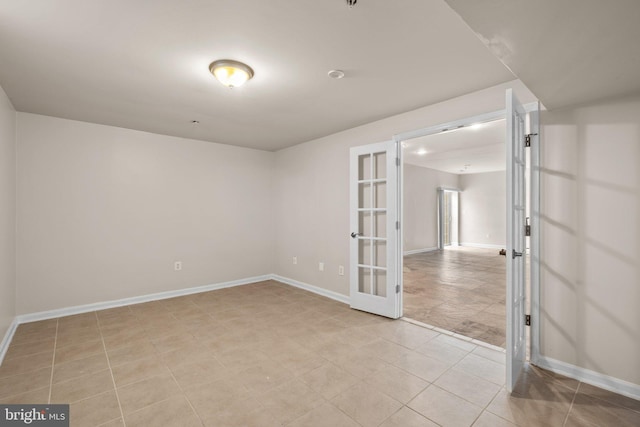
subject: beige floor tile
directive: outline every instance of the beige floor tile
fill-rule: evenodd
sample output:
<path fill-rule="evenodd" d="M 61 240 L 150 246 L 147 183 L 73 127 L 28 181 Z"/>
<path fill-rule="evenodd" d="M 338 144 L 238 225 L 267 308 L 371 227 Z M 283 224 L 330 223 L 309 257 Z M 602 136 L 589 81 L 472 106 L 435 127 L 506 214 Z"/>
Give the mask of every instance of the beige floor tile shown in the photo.
<path fill-rule="evenodd" d="M 280 365 L 273 361 L 269 361 L 240 371 L 235 375 L 235 379 L 245 385 L 252 393 L 260 393 L 273 388 L 289 380 L 293 379 L 294 375 L 289 371 L 285 369 Z"/>
<path fill-rule="evenodd" d="M 565 425 L 568 427 L 599 426 L 634 427 L 640 426 L 640 413 L 633 410 L 616 405 L 606 401 L 584 395 L 577 395 L 572 406 Z"/>
<path fill-rule="evenodd" d="M 145 338 L 145 339 L 132 342 L 127 346 L 118 347 L 113 349 L 107 349 L 107 353 L 111 367 L 123 364 L 130 363 L 137 360 L 157 355 L 157 352 L 151 341 Z"/>
<path fill-rule="evenodd" d="M 95 355 L 104 353 L 105 352 L 103 343 L 101 339 L 97 339 L 76 344 L 68 345 L 64 347 L 56 347 L 55 356 L 55 363 L 58 364 L 80 359 Z"/>
<path fill-rule="evenodd" d="M 70 426 L 96 426 L 101 425 L 113 420 L 121 419 L 121 413 L 114 390 L 106 393 L 99 395 L 74 403 L 70 405 Z"/>
<path fill-rule="evenodd" d="M 181 349 L 189 346 L 196 345 L 199 341 L 191 335 L 170 335 L 157 338 L 150 339 L 155 348 L 158 353 L 164 353 Z"/>
<path fill-rule="evenodd" d="M 287 425 L 289 427 L 357 427 L 360 425 L 333 405 L 329 403 L 324 403 Z"/>
<path fill-rule="evenodd" d="M 60 347 L 68 346 L 69 345 L 80 344 L 87 341 L 97 340 L 101 338 L 100 332 L 97 326 L 93 327 L 81 328 L 73 328 L 63 332 L 58 332 L 56 340 L 56 345 Z"/>
<path fill-rule="evenodd" d="M 150 405 L 183 393 L 182 392 L 170 373 L 157 376 L 148 378 L 144 380 L 118 388 L 117 391 L 123 411 L 126 416 L 131 413 Z"/>
<path fill-rule="evenodd" d="M 249 368 L 259 364 L 269 362 L 270 360 L 264 353 L 257 351 L 233 350 L 232 351 L 216 354 L 216 359 L 229 369 L 233 371 L 237 371 Z"/>
<path fill-rule="evenodd" d="M 273 418 L 271 414 L 264 410 L 256 400 L 252 398 L 247 398 L 243 399 L 232 399 L 220 400 L 212 402 L 204 409 L 195 407 L 205 426 L 216 427 L 227 426 L 231 427 L 252 426 L 263 426 L 268 427 L 281 425 L 278 421 Z"/>
<path fill-rule="evenodd" d="M 611 392 L 585 383 L 580 383 L 578 390 L 578 396 L 585 396 L 599 399 L 620 406 L 635 410 L 636 412 L 640 412 L 640 400 L 635 399 Z"/>
<path fill-rule="evenodd" d="M 209 411 L 210 403 L 220 400 L 229 400 L 233 399 L 240 400 L 249 397 L 249 390 L 241 383 L 233 378 L 228 378 L 214 381 L 204 384 L 191 387 L 184 390 L 184 393 L 201 417 L 207 417 L 207 415 L 212 415 Z"/>
<path fill-rule="evenodd" d="M 361 425 L 366 426 L 377 426 L 390 416 L 399 410 L 403 405 L 396 400 L 376 390 L 364 383 L 359 383 L 332 399 L 331 402 Z"/>
<path fill-rule="evenodd" d="M 429 382 L 433 382 L 452 366 L 454 362 L 446 362 L 428 357 L 416 352 L 411 352 L 401 357 L 392 364 L 404 370 Z"/>
<path fill-rule="evenodd" d="M 4 360 L 8 360 L 20 357 L 28 356 L 40 353 L 51 353 L 53 350 L 55 341 L 55 337 L 49 337 L 38 341 L 19 344 L 12 343 L 8 349 Z"/>
<path fill-rule="evenodd" d="M 480 346 L 473 350 L 473 354 L 480 356 L 501 364 L 506 365 L 506 353 L 503 351 L 499 351 Z"/>
<path fill-rule="evenodd" d="M 537 399 L 508 394 L 505 389 L 502 389 L 488 406 L 486 410 L 519 426 L 532 427 L 547 427 L 562 426 L 570 407 L 570 403 L 559 401 L 541 399 Z"/>
<path fill-rule="evenodd" d="M 172 370 L 174 377 L 180 386 L 184 389 L 190 388 L 199 385 L 210 383 L 216 380 L 225 378 L 233 374 L 228 369 L 212 357 L 200 360 L 193 363 L 176 365 Z"/>
<path fill-rule="evenodd" d="M 54 339 L 56 335 L 56 329 L 55 324 L 53 328 L 38 331 L 30 332 L 18 332 L 21 325 L 19 326 L 17 331 L 15 332 L 10 345 L 18 345 L 36 342 L 49 339 Z"/>
<path fill-rule="evenodd" d="M 443 374 L 434 384 L 441 388 L 462 398 L 474 404 L 483 408 L 489 404 L 500 390 L 502 388 L 495 384 L 481 378 L 458 370 L 453 368 Z"/>
<path fill-rule="evenodd" d="M 6 360 L 2 364 L 0 367 L 0 378 L 3 378 L 30 372 L 44 368 L 49 367 L 53 364 L 53 350 L 47 352 Z"/>
<path fill-rule="evenodd" d="M 102 329 L 102 335 L 107 352 L 123 347 L 128 347 L 142 341 L 148 340 L 148 336 L 143 328 L 138 326 L 131 328 L 129 327 L 125 328 L 117 327 L 108 330 Z"/>
<path fill-rule="evenodd" d="M 96 373 L 53 384 L 51 392 L 51 403 L 71 403 L 110 391 L 114 390 L 113 382 L 110 370 L 107 369 Z"/>
<path fill-rule="evenodd" d="M 278 421 L 285 424 L 305 414 L 324 402 L 322 397 L 297 378 L 281 385 L 274 389 L 257 397 L 262 406 Z"/>
<path fill-rule="evenodd" d="M 127 427 L 142 427 L 151 426 L 174 427 L 195 427 L 202 426 L 202 423 L 184 396 L 180 395 L 151 405 L 127 415 L 125 418 Z"/>
<path fill-rule="evenodd" d="M 484 379 L 500 386 L 504 386 L 506 373 L 504 365 L 473 354 L 470 354 L 456 364 L 456 368 L 459 370 Z"/>
<path fill-rule="evenodd" d="M 123 418 L 118 418 L 99 425 L 98 427 L 124 427 L 125 424 L 124 423 L 122 419 Z"/>
<path fill-rule="evenodd" d="M 63 363 L 57 364 L 54 366 L 53 379 L 53 383 L 61 382 L 99 372 L 109 368 L 108 362 L 105 354 L 97 354 L 99 355 L 90 356 L 85 358 Z"/>
<path fill-rule="evenodd" d="M 1 402 L 4 404 L 45 404 L 49 403 L 49 386 L 47 386 L 39 389 L 28 391 L 27 392 L 1 398 Z"/>
<path fill-rule="evenodd" d="M 453 345 L 447 343 L 441 340 L 435 339 L 429 341 L 421 346 L 417 347 L 415 351 L 431 358 L 447 362 L 457 362 L 466 356 L 469 352 Z"/>
<path fill-rule="evenodd" d="M 328 363 L 301 376 L 299 378 L 312 389 L 323 396 L 326 400 L 334 397 L 358 382 L 358 378 L 350 374 L 343 369 L 338 367 L 331 363 Z"/>
<path fill-rule="evenodd" d="M 405 347 L 395 343 L 393 343 L 383 339 L 380 339 L 364 346 L 362 348 L 373 356 L 390 363 L 392 363 L 397 360 L 402 356 L 409 354 L 412 351 Z"/>
<path fill-rule="evenodd" d="M 445 427 L 450 426 L 471 426 L 480 414 L 482 412 L 482 408 L 472 404 L 463 399 L 436 386 L 431 385 L 410 402 L 408 406 L 436 423 Z"/>
<path fill-rule="evenodd" d="M 419 393 L 427 387 L 429 383 L 416 376 L 408 373 L 394 366 L 389 366 L 373 374 L 364 381 L 382 392 L 405 404 L 415 397 Z"/>
<path fill-rule="evenodd" d="M 515 424 L 514 424 L 495 415 L 488 411 L 484 411 L 478 418 L 472 427 L 515 427 Z"/>
<path fill-rule="evenodd" d="M 175 369 L 180 366 L 186 364 L 190 364 L 204 360 L 208 360 L 212 357 L 211 353 L 202 346 L 198 344 L 186 346 L 178 350 L 160 354 L 159 356 L 164 363 L 171 369 Z"/>
<path fill-rule="evenodd" d="M 442 334 L 433 339 L 459 348 L 466 351 L 470 352 L 474 350 L 477 346 L 469 341 L 460 339 L 449 335 Z"/>
<path fill-rule="evenodd" d="M 381 334 L 382 337 L 390 341 L 408 348 L 413 349 L 424 344 L 439 335 L 437 332 L 406 322 L 398 322 L 394 331 L 390 331 L 386 333 Z"/>
<path fill-rule="evenodd" d="M 45 332 L 55 334 L 57 328 L 58 320 L 57 318 L 55 319 L 51 319 L 20 324 L 16 329 L 15 336 L 20 336 L 29 334 Z"/>
<path fill-rule="evenodd" d="M 335 365 L 340 367 L 358 378 L 363 379 L 389 366 L 388 363 L 371 356 L 370 354 L 363 350 L 355 350 L 350 354 L 332 361 Z"/>
<path fill-rule="evenodd" d="M 28 372 L 3 378 L 0 378 L 0 400 L 6 397 L 25 393 L 45 387 L 50 385 L 51 373 L 51 368 L 43 368 L 38 370 Z"/>
<path fill-rule="evenodd" d="M 405 406 L 398 411 L 381 424 L 380 427 L 436 427 L 439 425 L 435 423 L 409 408 Z"/>
<path fill-rule="evenodd" d="M 163 362 L 156 356 L 153 356 L 145 358 L 139 359 L 132 362 L 114 366 L 111 369 L 117 387 L 120 387 L 152 377 L 169 373 L 169 370 Z"/>

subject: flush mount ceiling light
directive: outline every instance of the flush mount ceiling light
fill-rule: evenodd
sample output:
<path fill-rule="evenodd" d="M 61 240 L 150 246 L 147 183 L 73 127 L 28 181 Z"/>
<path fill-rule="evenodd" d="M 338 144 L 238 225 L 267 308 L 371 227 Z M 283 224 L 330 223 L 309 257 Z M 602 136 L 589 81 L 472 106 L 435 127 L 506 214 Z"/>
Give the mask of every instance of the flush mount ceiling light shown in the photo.
<path fill-rule="evenodd" d="M 209 70 L 216 78 L 219 81 L 224 85 L 231 88 L 241 86 L 254 76 L 254 72 L 252 68 L 245 64 L 238 61 L 230 60 L 224 59 L 226 60 L 219 60 L 212 62 L 209 66 Z"/>
<path fill-rule="evenodd" d="M 345 75 L 344 71 L 336 69 L 335 70 L 331 70 L 328 72 L 328 76 L 333 79 L 342 79 Z"/>

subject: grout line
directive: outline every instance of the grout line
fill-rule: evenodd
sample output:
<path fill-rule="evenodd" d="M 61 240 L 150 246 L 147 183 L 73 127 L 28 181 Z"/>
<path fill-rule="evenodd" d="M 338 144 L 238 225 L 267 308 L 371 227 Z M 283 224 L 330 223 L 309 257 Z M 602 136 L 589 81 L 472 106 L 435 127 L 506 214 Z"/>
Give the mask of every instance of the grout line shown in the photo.
<path fill-rule="evenodd" d="M 576 388 L 573 398 L 569 407 L 569 409 L 566 415 L 562 425 L 564 427 L 566 424 L 568 420 L 570 414 L 573 408 L 574 403 L 581 385 L 582 383 L 580 382 Z"/>
<path fill-rule="evenodd" d="M 100 324 L 100 320 L 96 312 L 94 310 L 94 315 L 95 315 L 98 326 L 103 347 L 107 361 L 110 374 L 114 388 L 114 390 L 118 404 L 122 420 L 123 426 L 126 427 L 126 423 L 121 403 L 112 369 L 105 343 L 104 338 Z"/>
<path fill-rule="evenodd" d="M 185 394 L 184 390 L 175 377 L 174 374 L 171 369 L 167 365 L 167 370 L 168 370 L 172 378 L 180 390 L 183 396 L 189 405 L 193 412 L 203 425 L 205 424 L 204 421 L 200 416 L 200 414 L 196 411 L 187 395 Z"/>
<path fill-rule="evenodd" d="M 56 319 L 56 330 L 54 342 L 54 346 L 52 360 L 51 372 L 50 381 L 49 393 L 48 400 L 48 404 L 51 404 L 51 400 L 52 390 L 54 372 L 55 364 L 55 357 L 57 346 L 58 331 L 59 323 L 59 319 Z"/>

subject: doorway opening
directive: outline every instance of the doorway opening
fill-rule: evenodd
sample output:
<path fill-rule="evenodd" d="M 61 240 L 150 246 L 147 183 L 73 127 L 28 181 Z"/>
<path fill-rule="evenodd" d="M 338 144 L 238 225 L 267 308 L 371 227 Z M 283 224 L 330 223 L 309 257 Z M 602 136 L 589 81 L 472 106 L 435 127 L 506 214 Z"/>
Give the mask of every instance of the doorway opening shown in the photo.
<path fill-rule="evenodd" d="M 500 255 L 500 249 L 506 248 L 506 191 L 505 122 L 504 115 L 487 121 L 440 132 L 403 140 L 403 235 L 404 239 L 403 284 L 404 317 L 504 348 L 506 343 L 506 276 L 505 257 Z"/>

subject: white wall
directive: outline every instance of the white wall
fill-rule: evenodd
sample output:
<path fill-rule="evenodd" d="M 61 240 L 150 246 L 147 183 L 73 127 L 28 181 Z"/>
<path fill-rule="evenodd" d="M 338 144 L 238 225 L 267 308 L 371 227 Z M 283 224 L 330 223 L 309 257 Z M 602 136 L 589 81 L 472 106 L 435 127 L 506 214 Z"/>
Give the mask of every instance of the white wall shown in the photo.
<path fill-rule="evenodd" d="M 460 240 L 462 245 L 477 246 L 496 246 L 505 247 L 506 243 L 506 175 L 504 171 L 495 172 L 460 175 L 460 186 L 462 191 L 460 195 Z"/>
<path fill-rule="evenodd" d="M 640 385 L 640 95 L 542 115 L 541 248 L 541 302 L 542 308 L 541 331 L 541 352 L 545 356 Z"/>
<path fill-rule="evenodd" d="M 272 273 L 274 251 L 273 182 L 274 154 L 266 152 L 18 112 L 17 285 L 17 314 L 30 313 L 222 282 Z M 178 260 L 183 261 L 183 271 L 175 272 L 173 263 Z"/>
<path fill-rule="evenodd" d="M 16 313 L 16 270 L 15 253 L 16 219 L 15 213 L 16 205 L 16 170 L 15 166 L 16 148 L 16 112 L 2 88 L 0 88 L 0 342 L 5 335 Z"/>
<path fill-rule="evenodd" d="M 345 265 L 348 273 L 349 253 L 349 147 L 389 140 L 395 134 L 401 133 L 498 110 L 505 108 L 505 88 L 513 87 L 522 103 L 534 101 L 535 97 L 518 80 L 361 126 L 276 152 L 275 180 L 277 245 L 276 249 L 275 272 L 283 276 L 348 296 L 348 274 L 340 277 L 337 273 L 339 265 Z M 317 271 L 319 261 L 325 262 L 324 272 Z M 298 256 L 298 265 L 292 265 L 292 256 Z"/>
<path fill-rule="evenodd" d="M 440 187 L 459 188 L 458 175 L 413 165 L 405 164 L 404 169 L 403 219 L 404 227 L 404 252 L 409 251 L 438 248 L 437 200 L 437 189 Z"/>

